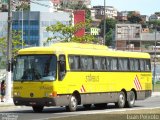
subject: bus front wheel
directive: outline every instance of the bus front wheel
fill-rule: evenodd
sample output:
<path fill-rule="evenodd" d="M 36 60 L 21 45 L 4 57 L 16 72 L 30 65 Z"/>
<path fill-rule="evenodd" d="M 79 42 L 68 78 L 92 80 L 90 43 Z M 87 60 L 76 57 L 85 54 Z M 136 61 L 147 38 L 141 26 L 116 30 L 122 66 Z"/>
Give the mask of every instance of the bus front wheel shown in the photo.
<path fill-rule="evenodd" d="M 67 111 L 73 112 L 77 110 L 78 101 L 76 97 L 73 95 L 70 97 L 69 105 L 66 107 Z"/>
<path fill-rule="evenodd" d="M 34 112 L 42 112 L 44 107 L 45 106 L 32 106 Z"/>
<path fill-rule="evenodd" d="M 118 100 L 115 104 L 116 106 L 120 108 L 124 108 L 126 100 L 125 94 L 122 90 L 119 94 Z"/>

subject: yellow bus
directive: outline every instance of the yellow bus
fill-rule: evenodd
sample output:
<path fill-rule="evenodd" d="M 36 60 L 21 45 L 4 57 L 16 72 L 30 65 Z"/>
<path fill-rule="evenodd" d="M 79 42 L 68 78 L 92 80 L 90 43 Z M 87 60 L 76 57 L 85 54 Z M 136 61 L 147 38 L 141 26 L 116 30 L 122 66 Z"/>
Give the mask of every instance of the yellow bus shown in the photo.
<path fill-rule="evenodd" d="M 18 106 L 24 105 L 27 106 L 31 106 L 35 112 L 41 112 L 45 106 L 66 106 L 67 111 L 76 111 L 79 104 L 87 108 L 90 108 L 92 104 L 97 107 L 102 107 L 109 103 L 115 103 L 116 106 L 120 108 L 126 107 L 133 107 L 135 103 L 135 100 L 142 100 L 147 98 L 151 96 L 152 86 L 152 77 L 150 59 L 150 55 L 147 53 L 133 52 L 119 51 L 108 49 L 106 46 L 90 44 L 74 43 L 56 43 L 49 47 L 36 47 L 26 48 L 19 51 L 14 65 L 13 80 L 13 96 L 14 104 Z"/>

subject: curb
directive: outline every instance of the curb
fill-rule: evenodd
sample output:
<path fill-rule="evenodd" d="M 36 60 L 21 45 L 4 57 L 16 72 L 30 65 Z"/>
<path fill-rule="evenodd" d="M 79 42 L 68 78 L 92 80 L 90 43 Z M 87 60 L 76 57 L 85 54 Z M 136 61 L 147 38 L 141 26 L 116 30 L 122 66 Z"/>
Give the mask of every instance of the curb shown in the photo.
<path fill-rule="evenodd" d="M 160 92 L 152 92 L 152 96 L 150 97 L 156 97 L 160 96 Z"/>
<path fill-rule="evenodd" d="M 14 103 L 12 103 L 2 102 L 4 103 L 0 102 L 0 107 L 4 107 L 15 106 Z"/>

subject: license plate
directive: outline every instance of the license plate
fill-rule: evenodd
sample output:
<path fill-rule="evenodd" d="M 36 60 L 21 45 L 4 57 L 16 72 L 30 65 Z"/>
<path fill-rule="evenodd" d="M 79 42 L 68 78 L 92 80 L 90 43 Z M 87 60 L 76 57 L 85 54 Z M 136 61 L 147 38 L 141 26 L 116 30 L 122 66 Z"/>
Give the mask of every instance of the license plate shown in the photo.
<path fill-rule="evenodd" d="M 29 102 L 30 105 L 36 105 L 36 102 Z"/>

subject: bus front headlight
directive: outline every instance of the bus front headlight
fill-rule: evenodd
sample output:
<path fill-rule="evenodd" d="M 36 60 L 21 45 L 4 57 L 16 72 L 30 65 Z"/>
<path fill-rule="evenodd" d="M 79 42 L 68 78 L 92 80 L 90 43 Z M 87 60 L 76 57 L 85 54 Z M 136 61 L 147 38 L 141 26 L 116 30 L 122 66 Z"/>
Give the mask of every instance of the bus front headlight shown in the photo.
<path fill-rule="evenodd" d="M 16 96 L 20 96 L 20 92 L 14 92 L 14 94 L 12 95 Z"/>

